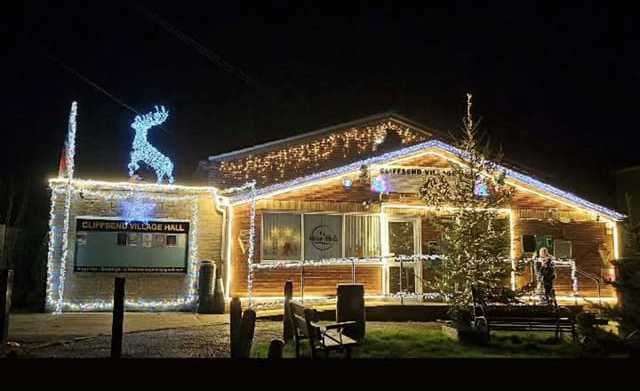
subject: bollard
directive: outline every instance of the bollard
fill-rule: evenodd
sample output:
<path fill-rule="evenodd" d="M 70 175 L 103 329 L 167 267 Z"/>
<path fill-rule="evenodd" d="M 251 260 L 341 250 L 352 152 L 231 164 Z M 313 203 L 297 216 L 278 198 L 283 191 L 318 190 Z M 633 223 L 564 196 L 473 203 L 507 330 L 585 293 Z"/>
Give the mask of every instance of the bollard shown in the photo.
<path fill-rule="evenodd" d="M 112 320 L 112 328 L 111 351 L 111 358 L 120 358 L 122 350 L 123 334 L 124 309 L 125 287 L 125 278 L 120 277 L 116 277 L 114 285 L 113 311 Z"/>
<path fill-rule="evenodd" d="M 239 297 L 233 297 L 230 303 L 230 346 L 231 358 L 239 358 L 239 345 L 240 331 L 242 320 L 242 306 Z"/>
<path fill-rule="evenodd" d="M 256 313 L 251 307 L 243 312 L 239 341 L 239 358 L 250 358 L 252 344 L 254 336 L 255 331 Z"/>
<path fill-rule="evenodd" d="M 12 288 L 14 270 L 9 270 L 5 269 L 0 271 L 0 345 L 0 355 L 3 353 L 7 345 L 8 334 L 9 330 L 9 321 L 11 304 Z"/>
<path fill-rule="evenodd" d="M 199 300 L 197 313 L 209 314 L 214 312 L 212 310 L 214 294 L 214 284 L 216 276 L 216 266 L 212 261 L 204 260 L 200 263 L 198 287 Z"/>
<path fill-rule="evenodd" d="M 293 327 L 291 319 L 290 308 L 289 304 L 292 299 L 293 289 L 293 282 L 290 280 L 286 280 L 284 287 L 284 300 L 283 323 L 283 339 L 285 343 L 291 341 L 293 338 Z"/>
<path fill-rule="evenodd" d="M 284 341 L 279 339 L 273 339 L 270 343 L 268 351 L 268 354 L 267 358 L 270 359 L 282 359 L 283 355 Z"/>
<path fill-rule="evenodd" d="M 222 278 L 218 277 L 216 281 L 214 292 L 214 297 L 212 307 L 212 313 L 217 314 L 224 314 L 225 310 L 225 301 L 224 284 Z M 220 275 L 220 273 L 217 274 Z"/>

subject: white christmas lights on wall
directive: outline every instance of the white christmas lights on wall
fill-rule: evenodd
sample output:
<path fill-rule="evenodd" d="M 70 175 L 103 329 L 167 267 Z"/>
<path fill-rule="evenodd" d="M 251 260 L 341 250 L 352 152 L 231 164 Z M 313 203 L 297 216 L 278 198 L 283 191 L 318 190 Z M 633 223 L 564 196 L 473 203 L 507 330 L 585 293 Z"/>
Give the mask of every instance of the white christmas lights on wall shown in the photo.
<path fill-rule="evenodd" d="M 315 173 L 288 181 L 264 187 L 257 191 L 256 196 L 259 199 L 272 196 L 300 188 L 312 183 L 326 180 L 330 180 L 358 172 L 362 166 L 382 165 L 395 160 L 413 158 L 422 154 L 436 153 L 429 150 L 439 149 L 464 159 L 464 154 L 459 149 L 438 140 L 430 140 L 425 142 L 339 167 L 333 169 Z M 569 192 L 564 191 L 542 182 L 536 179 L 502 166 L 497 166 L 499 170 L 505 171 L 507 178 L 517 181 L 533 188 L 540 192 L 545 192 L 559 198 L 574 207 L 580 207 L 593 213 L 601 215 L 615 221 L 620 221 L 626 216 L 609 208 L 598 205 L 583 199 Z M 235 204 L 247 202 L 249 197 L 245 194 L 232 197 L 231 202 Z"/>

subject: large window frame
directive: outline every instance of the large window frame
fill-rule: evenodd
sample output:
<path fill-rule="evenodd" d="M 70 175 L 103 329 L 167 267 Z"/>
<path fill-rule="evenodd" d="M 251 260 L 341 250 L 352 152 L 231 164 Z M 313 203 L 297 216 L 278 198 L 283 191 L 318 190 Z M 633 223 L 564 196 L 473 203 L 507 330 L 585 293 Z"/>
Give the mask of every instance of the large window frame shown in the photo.
<path fill-rule="evenodd" d="M 260 263 L 297 262 L 304 262 L 305 246 L 305 239 L 304 235 L 305 229 L 304 223 L 305 215 L 316 215 L 341 216 L 341 258 L 345 258 L 346 250 L 346 216 L 375 216 L 379 217 L 379 213 L 363 212 L 334 212 L 330 211 L 306 212 L 295 210 L 265 210 L 261 212 L 260 225 L 260 257 L 257 261 Z M 271 214 L 283 214 L 300 215 L 300 232 L 301 238 L 300 251 L 300 255 L 298 259 L 294 260 L 264 259 L 264 216 Z M 378 218 L 378 224 L 380 225 L 379 230 L 381 230 L 382 219 Z M 382 254 L 382 245 L 380 242 L 379 247 L 380 254 Z"/>

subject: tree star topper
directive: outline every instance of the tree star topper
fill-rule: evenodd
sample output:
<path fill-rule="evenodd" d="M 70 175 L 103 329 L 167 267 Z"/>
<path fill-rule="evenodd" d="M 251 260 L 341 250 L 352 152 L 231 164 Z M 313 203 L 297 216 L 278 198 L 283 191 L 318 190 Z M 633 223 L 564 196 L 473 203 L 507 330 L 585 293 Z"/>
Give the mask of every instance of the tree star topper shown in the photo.
<path fill-rule="evenodd" d="M 170 159 L 155 148 L 147 139 L 148 130 L 153 127 L 162 124 L 168 118 L 169 112 L 162 106 L 155 106 L 155 112 L 150 112 L 146 114 L 136 116 L 131 126 L 136 131 L 132 146 L 131 160 L 128 165 L 129 175 L 131 178 L 140 167 L 138 163 L 140 162 L 144 163 L 150 167 L 155 171 L 157 178 L 157 183 L 162 183 L 165 177 L 169 183 L 174 183 L 173 170 L 173 164 Z"/>

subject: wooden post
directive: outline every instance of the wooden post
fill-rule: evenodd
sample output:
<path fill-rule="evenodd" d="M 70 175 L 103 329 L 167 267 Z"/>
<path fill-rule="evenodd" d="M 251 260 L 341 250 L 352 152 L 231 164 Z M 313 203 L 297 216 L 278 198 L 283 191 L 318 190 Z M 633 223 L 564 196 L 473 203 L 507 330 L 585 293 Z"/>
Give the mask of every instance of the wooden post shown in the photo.
<path fill-rule="evenodd" d="M 240 331 L 242 320 L 242 306 L 239 297 L 233 297 L 230 303 L 230 347 L 231 357 L 235 358 L 239 357 L 239 345 Z"/>
<path fill-rule="evenodd" d="M 301 282 L 300 284 L 301 290 L 300 288 L 301 296 L 301 303 L 304 303 L 304 260 L 302 261 L 300 278 Z"/>
<path fill-rule="evenodd" d="M 293 289 L 293 282 L 290 280 L 286 280 L 284 287 L 284 300 L 283 323 L 283 339 L 285 343 L 291 341 L 293 337 L 292 322 L 291 324 L 290 304 L 289 304 L 292 299 Z"/>
<path fill-rule="evenodd" d="M 267 358 L 270 359 L 279 359 L 283 358 L 283 355 L 284 341 L 277 339 L 273 339 L 270 343 L 268 351 L 268 355 Z"/>
<path fill-rule="evenodd" d="M 400 258 L 399 277 L 399 290 L 401 301 L 401 305 L 405 304 L 403 298 L 404 300 L 403 284 L 402 280 L 403 276 L 403 260 L 404 259 Z"/>
<path fill-rule="evenodd" d="M 112 320 L 112 328 L 111 351 L 111 358 L 120 358 L 122 350 L 123 334 L 124 309 L 125 287 L 125 278 L 120 277 L 116 277 L 114 285 L 113 311 Z"/>
<path fill-rule="evenodd" d="M 7 343 L 9 328 L 9 321 L 11 304 L 12 288 L 14 270 L 9 270 L 5 269 L 0 271 L 0 345 L 0 355 L 4 352 Z"/>
<path fill-rule="evenodd" d="M 242 316 L 242 321 L 240 330 L 239 353 L 239 358 L 250 358 L 251 349 L 254 336 L 255 332 L 256 312 L 251 308 L 246 309 Z"/>
<path fill-rule="evenodd" d="M 352 259 L 352 283 L 356 284 L 356 268 L 355 259 Z"/>

